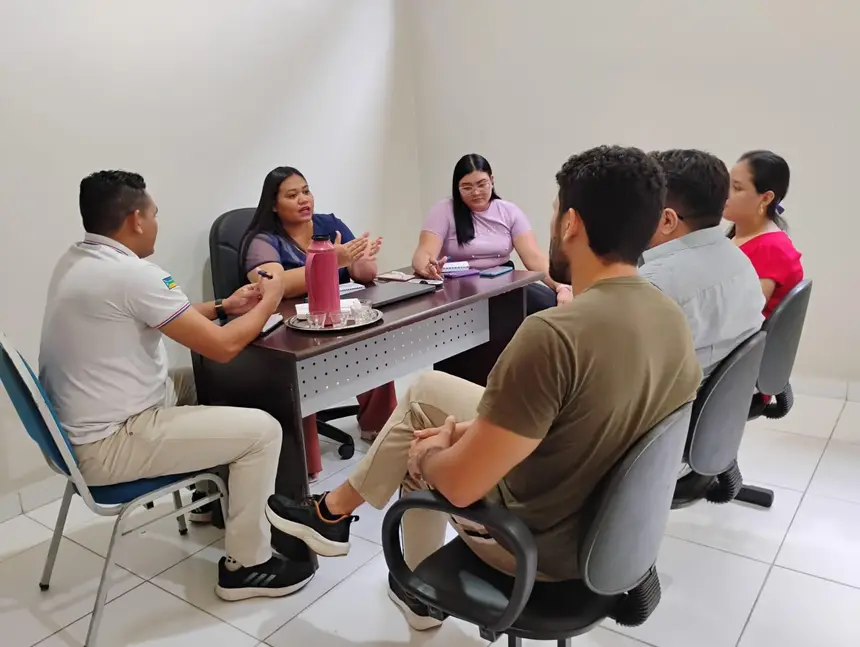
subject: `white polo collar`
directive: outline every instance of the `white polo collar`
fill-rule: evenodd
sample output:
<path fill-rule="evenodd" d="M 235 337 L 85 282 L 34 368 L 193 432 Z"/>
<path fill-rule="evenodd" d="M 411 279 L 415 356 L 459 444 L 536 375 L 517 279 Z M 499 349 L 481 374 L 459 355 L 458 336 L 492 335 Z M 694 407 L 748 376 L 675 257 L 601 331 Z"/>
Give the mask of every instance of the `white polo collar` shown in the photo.
<path fill-rule="evenodd" d="M 95 245 L 108 247 L 124 255 L 135 258 L 139 258 L 134 252 L 114 239 L 101 235 L 90 233 L 86 233 L 81 244 L 87 246 L 91 246 Z"/>

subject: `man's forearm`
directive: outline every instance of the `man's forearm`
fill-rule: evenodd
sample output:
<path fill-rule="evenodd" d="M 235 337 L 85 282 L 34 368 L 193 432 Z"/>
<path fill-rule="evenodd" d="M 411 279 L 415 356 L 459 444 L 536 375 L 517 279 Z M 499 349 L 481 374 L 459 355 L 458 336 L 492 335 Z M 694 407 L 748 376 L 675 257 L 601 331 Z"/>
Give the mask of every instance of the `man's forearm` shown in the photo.
<path fill-rule="evenodd" d="M 199 303 L 193 304 L 193 307 L 205 317 L 210 320 L 215 320 L 217 317 L 217 315 L 214 302 L 203 302 Z"/>
<path fill-rule="evenodd" d="M 247 313 L 233 319 L 219 328 L 223 347 L 231 359 L 259 336 L 273 309 L 272 304 L 262 301 Z"/>

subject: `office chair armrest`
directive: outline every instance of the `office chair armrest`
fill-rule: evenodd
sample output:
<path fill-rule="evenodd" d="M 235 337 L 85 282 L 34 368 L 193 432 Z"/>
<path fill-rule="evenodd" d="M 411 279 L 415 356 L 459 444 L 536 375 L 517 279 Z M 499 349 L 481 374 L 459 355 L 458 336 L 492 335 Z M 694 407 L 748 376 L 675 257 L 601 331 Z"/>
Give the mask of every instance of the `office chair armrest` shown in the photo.
<path fill-rule="evenodd" d="M 466 508 L 457 508 L 437 492 L 423 491 L 406 494 L 393 504 L 384 517 L 382 529 L 383 552 L 391 575 L 401 587 L 424 603 L 434 607 L 438 602 L 421 593 L 428 588 L 406 565 L 401 544 L 400 529 L 403 515 L 410 509 L 432 510 L 459 517 L 484 526 L 515 558 L 515 575 L 509 602 L 503 613 L 493 625 L 484 628 L 499 633 L 509 628 L 521 614 L 529 599 L 537 574 L 537 548 L 532 533 L 522 521 L 506 509 L 479 501 Z"/>

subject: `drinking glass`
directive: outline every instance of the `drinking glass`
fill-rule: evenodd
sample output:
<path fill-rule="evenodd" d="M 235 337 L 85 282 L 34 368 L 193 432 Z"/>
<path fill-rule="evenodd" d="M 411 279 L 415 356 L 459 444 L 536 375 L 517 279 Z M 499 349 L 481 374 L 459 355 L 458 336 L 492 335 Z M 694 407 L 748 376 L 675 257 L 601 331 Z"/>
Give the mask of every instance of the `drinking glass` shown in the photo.
<path fill-rule="evenodd" d="M 348 321 L 348 314 L 341 311 L 329 313 L 329 317 L 331 321 L 333 328 L 342 328 L 346 326 Z"/>
<path fill-rule="evenodd" d="M 372 301 L 367 299 L 357 299 L 352 308 L 352 315 L 356 324 L 360 324 L 369 322 L 372 316 Z"/>
<path fill-rule="evenodd" d="M 325 324 L 327 315 L 324 313 L 309 313 L 307 317 L 308 325 L 309 329 L 318 330 L 323 328 Z"/>

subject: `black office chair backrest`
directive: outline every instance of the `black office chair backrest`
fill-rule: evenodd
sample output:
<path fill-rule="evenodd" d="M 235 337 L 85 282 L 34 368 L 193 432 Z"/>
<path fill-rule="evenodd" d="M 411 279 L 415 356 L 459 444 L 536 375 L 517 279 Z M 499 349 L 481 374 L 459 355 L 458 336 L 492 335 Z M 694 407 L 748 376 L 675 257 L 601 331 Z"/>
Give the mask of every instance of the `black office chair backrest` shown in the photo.
<path fill-rule="evenodd" d="M 579 564 L 583 580 L 591 590 L 600 595 L 617 595 L 631 590 L 641 583 L 655 563 L 667 522 L 692 410 L 692 403 L 688 403 L 657 425 L 632 446 L 607 477 L 591 502 L 592 515 L 580 544 Z"/>
<path fill-rule="evenodd" d="M 767 332 L 767 340 L 758 381 L 759 392 L 770 395 L 777 395 L 783 392 L 788 385 L 800 341 L 811 294 L 812 280 L 801 280 L 783 299 L 779 305 L 765 322 L 762 329 Z"/>
<path fill-rule="evenodd" d="M 211 227 L 209 240 L 212 277 L 215 298 L 226 298 L 246 282 L 244 273 L 239 266 L 239 248 L 243 237 L 249 226 L 255 212 L 255 208 L 242 208 L 230 211 L 218 217 Z"/>
<path fill-rule="evenodd" d="M 724 472 L 737 457 L 750 406 L 750 400 L 755 389 L 768 336 L 764 331 L 759 331 L 743 342 L 717 366 L 701 387 L 694 403 L 687 443 L 687 462 L 696 473 L 708 476 L 715 476 Z"/>

